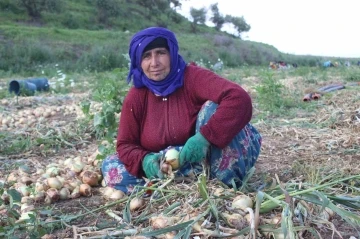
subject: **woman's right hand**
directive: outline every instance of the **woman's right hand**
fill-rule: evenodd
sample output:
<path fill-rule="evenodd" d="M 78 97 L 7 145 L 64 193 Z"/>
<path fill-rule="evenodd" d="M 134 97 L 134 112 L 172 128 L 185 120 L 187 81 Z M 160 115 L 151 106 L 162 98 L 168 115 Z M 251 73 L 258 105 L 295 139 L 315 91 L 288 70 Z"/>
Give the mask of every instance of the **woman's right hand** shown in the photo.
<path fill-rule="evenodd" d="M 172 172 L 172 166 L 168 163 L 164 162 L 160 164 L 161 172 L 166 173 L 164 174 L 170 175 Z"/>
<path fill-rule="evenodd" d="M 142 166 L 147 178 L 151 179 L 154 178 L 164 178 L 164 176 L 161 170 L 160 169 L 160 162 L 161 154 L 157 153 L 148 153 L 144 158 L 142 164 Z"/>

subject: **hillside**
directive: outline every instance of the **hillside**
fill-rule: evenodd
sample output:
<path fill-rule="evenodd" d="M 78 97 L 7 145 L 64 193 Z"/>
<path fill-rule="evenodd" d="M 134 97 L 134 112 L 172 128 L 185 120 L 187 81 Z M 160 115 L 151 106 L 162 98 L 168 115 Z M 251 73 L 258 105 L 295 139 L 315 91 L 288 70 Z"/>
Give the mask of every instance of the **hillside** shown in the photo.
<path fill-rule="evenodd" d="M 315 66 L 323 61 L 322 57 L 304 56 L 298 56 L 282 53 L 272 46 L 265 44 L 249 41 L 245 41 L 223 32 L 217 31 L 213 28 L 203 25 L 196 25 L 196 31 L 189 21 L 168 6 L 149 9 L 149 6 L 135 4 L 147 1 L 99 0 L 95 1 L 87 0 L 69 1 L 71 0 L 45 1 L 47 5 L 42 8 L 38 7 L 39 13 L 32 17 L 29 16 L 29 12 L 20 4 L 21 0 L 2 0 L 0 4 L 0 71 L 7 72 L 32 72 L 38 70 L 39 66 L 55 64 L 61 65 L 64 70 L 71 71 L 104 71 L 127 65 L 127 61 L 123 55 L 127 53 L 129 39 L 136 31 L 151 26 L 160 26 L 169 28 L 175 32 L 180 44 L 180 52 L 187 61 L 201 62 L 206 66 L 216 63 L 219 58 L 229 67 L 236 67 L 246 65 L 268 65 L 269 61 L 284 61 L 301 65 Z"/>

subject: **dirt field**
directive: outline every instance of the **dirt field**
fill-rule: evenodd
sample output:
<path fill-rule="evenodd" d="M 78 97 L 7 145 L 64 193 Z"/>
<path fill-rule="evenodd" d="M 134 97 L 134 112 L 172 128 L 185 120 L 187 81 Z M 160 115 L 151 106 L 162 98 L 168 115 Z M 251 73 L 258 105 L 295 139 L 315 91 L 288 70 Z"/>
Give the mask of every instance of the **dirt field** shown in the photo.
<path fill-rule="evenodd" d="M 290 220 L 298 238 L 359 238 L 358 232 L 342 217 L 336 213 L 328 218 L 321 217 L 321 207 L 309 202 L 304 204 L 307 210 L 306 216 L 301 220 L 295 215 L 302 198 L 294 196 L 290 193 L 341 180 L 317 191 L 328 196 L 341 196 L 358 199 L 360 191 L 360 167 L 358 162 L 360 158 L 360 95 L 359 86 L 352 86 L 345 89 L 328 93 L 317 101 L 307 102 L 315 106 L 310 110 L 299 109 L 293 115 L 257 120 L 257 116 L 261 113 L 256 105 L 256 92 L 253 87 L 259 79 L 249 78 L 244 80 L 244 86 L 254 97 L 255 112 L 253 123 L 263 135 L 263 146 L 255 171 L 243 192 L 254 200 L 258 189 L 270 195 L 284 195 L 280 187 L 289 189 L 290 196 L 280 200 L 284 203 L 269 212 L 261 213 L 258 222 L 260 226 L 267 224 L 264 219 L 270 219 L 283 213 L 283 223 L 289 227 Z M 130 213 L 131 218 L 127 218 L 126 203 L 130 201 L 129 197 L 114 201 L 106 199 L 101 192 L 102 186 L 92 187 L 91 195 L 48 203 L 31 199 L 28 204 L 32 205 L 37 219 L 31 219 L 32 224 L 22 223 L 11 225 L 10 221 L 19 219 L 16 215 L 10 214 L 9 202 L 3 205 L 0 212 L 0 232 L 13 229 L 13 234 L 21 238 L 65 238 L 104 238 L 108 235 L 119 238 L 142 232 L 156 231 L 149 227 L 150 218 L 162 214 L 175 220 L 166 227 L 183 223 L 181 227 L 172 231 L 184 232 L 183 239 L 187 228 L 186 222 L 198 219 L 203 229 L 198 231 L 193 227 L 190 238 L 218 238 L 222 237 L 243 238 L 250 238 L 248 221 L 238 221 L 234 224 L 228 223 L 220 216 L 218 225 L 215 212 L 209 213 L 209 206 L 214 205 L 218 212 L 234 212 L 229 209 L 234 196 L 242 193 L 228 190 L 210 202 L 201 198 L 196 180 L 192 181 L 182 179 L 168 185 L 159 198 L 145 197 L 144 207 Z M 53 95 L 49 93 L 43 93 L 36 96 L 3 99 L 0 106 L 2 119 L 9 117 L 9 123 L 1 125 L 1 140 L 3 153 L 0 154 L 0 179 L 4 184 L 3 189 L 15 188 L 22 192 L 19 188 L 26 183 L 30 186 L 29 195 L 34 193 L 34 184 L 49 167 L 52 163 L 66 175 L 70 172 L 63 162 L 70 158 L 79 158 L 93 170 L 98 172 L 98 165 L 93 161 L 99 142 L 95 139 L 91 126 L 83 120 L 80 102 L 88 97 L 88 92 L 75 93 L 64 95 Z M 288 78 L 283 82 L 287 90 L 304 92 L 307 86 L 299 84 L 299 78 Z M 352 219 L 360 229 L 359 210 L 351 209 L 338 204 L 338 207 L 356 216 Z M 208 181 L 207 186 L 208 195 L 213 196 L 220 185 L 214 181 Z M 264 234 L 257 234 L 257 238 L 269 238 L 273 236 Z M 280 227 L 281 222 L 270 226 L 270 231 Z M 130 196 L 143 197 L 144 190 Z M 9 182 L 9 174 L 15 177 L 15 184 Z M 285 221 L 286 208 L 292 212 Z M 332 82 L 317 82 L 316 87 Z M 155 238 L 173 238 L 167 234 Z M 32 182 L 26 182 L 25 176 L 30 178 Z M 244 229 L 243 235 L 235 235 Z M 353 175 L 352 179 L 340 181 Z M 219 227 L 221 234 L 214 229 Z M 299 97 L 299 105 L 303 101 Z M 39 113 L 34 113 L 37 108 Z"/>

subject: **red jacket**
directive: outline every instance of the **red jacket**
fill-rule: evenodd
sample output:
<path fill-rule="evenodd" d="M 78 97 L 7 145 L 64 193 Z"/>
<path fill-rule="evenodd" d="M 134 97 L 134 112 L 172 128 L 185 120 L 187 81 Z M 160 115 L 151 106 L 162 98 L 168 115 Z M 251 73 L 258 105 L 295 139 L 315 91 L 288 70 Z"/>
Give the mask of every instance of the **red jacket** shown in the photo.
<path fill-rule="evenodd" d="M 252 106 L 251 99 L 247 92 L 237 84 L 221 77 L 209 70 L 199 67 L 190 65 L 185 68 L 184 85 L 166 98 L 154 95 L 150 90 L 145 87 L 139 89 L 132 87 L 125 98 L 122 108 L 117 140 L 117 151 L 119 158 L 124 164 L 128 172 L 135 176 L 140 177 L 145 175 L 142 168 L 142 161 L 145 155 L 151 152 L 158 152 L 170 146 L 183 145 L 186 143 L 187 139 L 195 134 L 195 126 L 198 113 L 205 102 L 210 100 L 218 104 L 216 112 L 209 120 L 207 124 L 202 126 L 200 131 L 205 138 L 211 143 L 220 148 L 227 146 L 234 136 L 251 120 L 252 112 Z"/>

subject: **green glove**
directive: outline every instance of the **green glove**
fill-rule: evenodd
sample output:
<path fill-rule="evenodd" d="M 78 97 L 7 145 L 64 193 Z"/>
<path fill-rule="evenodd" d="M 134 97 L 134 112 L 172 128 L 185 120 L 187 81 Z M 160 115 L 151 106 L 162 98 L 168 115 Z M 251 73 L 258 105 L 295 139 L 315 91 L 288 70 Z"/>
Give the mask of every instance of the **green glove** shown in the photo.
<path fill-rule="evenodd" d="M 142 164 L 142 166 L 147 178 L 151 179 L 152 178 L 162 178 L 164 177 L 162 172 L 160 170 L 160 162 L 161 154 L 157 153 L 148 153 L 144 158 Z"/>
<path fill-rule="evenodd" d="M 202 134 L 198 132 L 193 136 L 189 138 L 180 152 L 179 160 L 180 166 L 184 165 L 186 161 L 187 162 L 193 163 L 198 162 L 206 158 L 207 151 L 210 144 L 203 136 Z"/>

